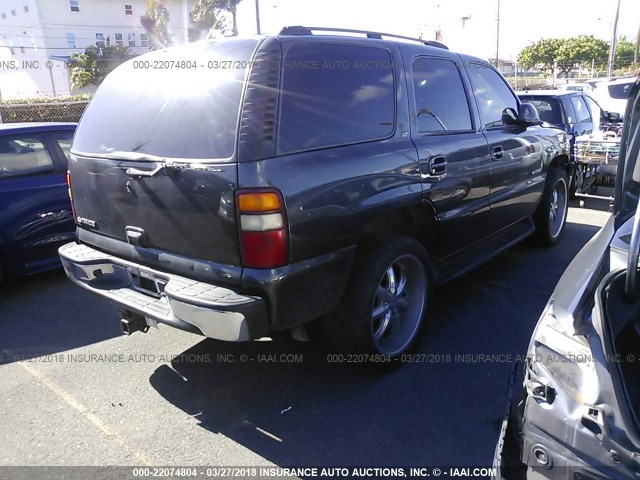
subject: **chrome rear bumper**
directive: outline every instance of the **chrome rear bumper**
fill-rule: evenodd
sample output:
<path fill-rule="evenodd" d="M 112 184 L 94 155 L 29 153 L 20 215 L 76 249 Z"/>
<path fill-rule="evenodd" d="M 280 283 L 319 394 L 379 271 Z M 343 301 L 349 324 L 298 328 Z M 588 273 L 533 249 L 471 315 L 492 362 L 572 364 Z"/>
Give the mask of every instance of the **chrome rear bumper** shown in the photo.
<path fill-rule="evenodd" d="M 60 247 L 59 252 L 63 266 L 68 277 L 79 286 L 114 302 L 123 308 L 168 325 L 185 330 L 194 331 L 211 338 L 233 342 L 246 341 L 265 336 L 268 332 L 268 315 L 265 301 L 259 297 L 241 295 L 229 289 L 158 271 L 102 252 L 83 244 L 71 243 Z"/>

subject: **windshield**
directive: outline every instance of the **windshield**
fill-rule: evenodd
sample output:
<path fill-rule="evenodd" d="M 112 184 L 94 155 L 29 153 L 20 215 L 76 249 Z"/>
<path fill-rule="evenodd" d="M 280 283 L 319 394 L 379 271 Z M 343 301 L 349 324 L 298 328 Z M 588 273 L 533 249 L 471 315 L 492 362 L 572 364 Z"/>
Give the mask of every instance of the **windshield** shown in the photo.
<path fill-rule="evenodd" d="M 187 159 L 227 159 L 233 155 L 235 149 L 238 118 L 246 71 L 258 41 L 257 39 L 224 39 L 208 43 L 204 42 L 150 53 L 130 60 L 112 72 L 101 85 L 82 118 L 71 150 L 77 155 L 134 156 L 138 158 L 153 157 Z"/>

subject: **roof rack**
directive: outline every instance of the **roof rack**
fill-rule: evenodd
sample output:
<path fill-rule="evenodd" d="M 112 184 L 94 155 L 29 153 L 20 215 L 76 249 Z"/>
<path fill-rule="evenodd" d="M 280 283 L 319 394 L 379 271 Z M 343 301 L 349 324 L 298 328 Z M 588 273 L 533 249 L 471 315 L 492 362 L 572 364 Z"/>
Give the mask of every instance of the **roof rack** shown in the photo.
<path fill-rule="evenodd" d="M 444 49 L 448 50 L 448 47 L 442 43 L 435 41 L 424 40 L 417 38 L 403 36 L 392 34 L 371 31 L 361 30 L 336 28 L 320 27 L 292 26 L 284 27 L 279 33 L 279 35 L 291 35 L 298 36 L 313 35 L 314 31 L 326 32 L 349 33 L 364 35 L 368 38 L 377 39 L 383 39 L 384 36 L 392 39 L 399 39 L 418 42 L 425 45 Z"/>

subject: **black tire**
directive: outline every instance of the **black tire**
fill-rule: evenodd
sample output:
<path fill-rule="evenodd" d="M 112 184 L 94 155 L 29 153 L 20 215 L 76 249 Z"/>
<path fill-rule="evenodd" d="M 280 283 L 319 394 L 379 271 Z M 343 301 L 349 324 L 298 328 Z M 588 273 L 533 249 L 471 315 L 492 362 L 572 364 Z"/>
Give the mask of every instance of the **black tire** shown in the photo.
<path fill-rule="evenodd" d="M 561 237 L 565 227 L 568 208 L 568 181 L 566 173 L 560 168 L 554 167 L 549 170 L 545 188 L 541 201 L 533 217 L 536 229 L 535 234 L 535 238 L 541 245 L 551 246 L 555 245 Z"/>
<path fill-rule="evenodd" d="M 581 165 L 577 165 L 572 175 L 570 188 L 569 193 L 569 198 L 573 200 L 576 198 L 576 194 L 583 189 L 584 181 L 584 170 Z"/>
<path fill-rule="evenodd" d="M 373 358 L 372 362 L 384 367 L 386 363 L 398 364 L 401 357 L 413 347 L 420 331 L 427 308 L 432 281 L 428 268 L 429 262 L 426 250 L 419 242 L 411 238 L 398 236 L 364 249 L 355 261 L 344 298 L 338 311 L 325 319 L 325 329 L 328 341 L 342 352 L 372 354 L 363 358 Z M 378 363 L 377 357 L 383 358 Z"/>

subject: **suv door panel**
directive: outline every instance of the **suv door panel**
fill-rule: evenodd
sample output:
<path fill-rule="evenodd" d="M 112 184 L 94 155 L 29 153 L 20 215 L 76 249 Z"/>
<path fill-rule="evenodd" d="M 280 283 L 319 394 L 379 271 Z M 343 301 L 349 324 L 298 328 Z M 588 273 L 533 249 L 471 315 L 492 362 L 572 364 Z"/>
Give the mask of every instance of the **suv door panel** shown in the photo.
<path fill-rule="evenodd" d="M 444 258 L 479 242 L 488 235 L 489 213 L 490 172 L 491 164 L 487 143 L 482 133 L 474 130 L 475 119 L 468 103 L 468 88 L 458 66 L 450 60 L 431 56 L 416 56 L 411 62 L 411 76 L 408 80 L 412 118 L 412 139 L 417 148 L 424 196 L 435 207 L 438 223 L 438 251 L 434 252 L 436 257 Z"/>
<path fill-rule="evenodd" d="M 541 140 L 533 133 L 537 127 L 522 128 L 504 114 L 507 108 L 513 109 L 514 113 L 518 110 L 519 102 L 511 89 L 497 71 L 487 64 L 471 63 L 467 70 L 473 86 L 481 118 L 485 128 L 484 133 L 491 151 L 497 148 L 502 147 L 502 155 L 493 158 L 491 170 L 490 192 L 491 202 L 491 232 L 505 228 L 534 213 L 544 189 L 546 174 L 544 166 L 545 153 Z"/>

